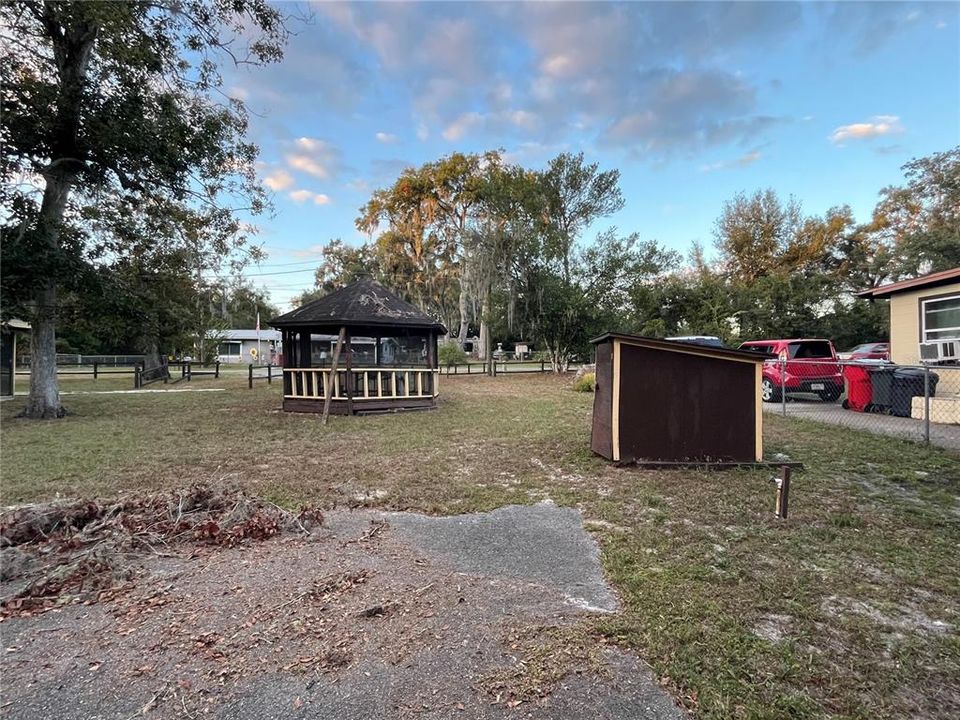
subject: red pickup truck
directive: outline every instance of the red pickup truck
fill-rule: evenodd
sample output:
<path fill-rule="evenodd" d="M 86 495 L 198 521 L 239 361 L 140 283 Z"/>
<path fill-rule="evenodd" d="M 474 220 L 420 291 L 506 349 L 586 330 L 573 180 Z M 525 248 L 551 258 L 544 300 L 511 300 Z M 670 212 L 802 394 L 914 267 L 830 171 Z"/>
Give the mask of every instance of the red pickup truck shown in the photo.
<path fill-rule="evenodd" d="M 751 341 L 740 344 L 740 349 L 777 356 L 764 362 L 762 373 L 762 399 L 767 402 L 780 401 L 782 387 L 789 393 L 816 393 L 822 400 L 831 402 L 839 398 L 843 390 L 843 379 L 835 350 L 831 341 L 823 339 L 780 339 Z"/>

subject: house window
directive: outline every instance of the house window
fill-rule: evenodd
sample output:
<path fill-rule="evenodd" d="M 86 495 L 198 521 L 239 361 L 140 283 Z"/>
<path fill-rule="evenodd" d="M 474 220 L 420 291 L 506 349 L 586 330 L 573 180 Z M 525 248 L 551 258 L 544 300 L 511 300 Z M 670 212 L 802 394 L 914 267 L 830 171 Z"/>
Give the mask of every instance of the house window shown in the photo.
<path fill-rule="evenodd" d="M 221 357 L 234 356 L 240 356 L 241 352 L 241 342 L 227 341 L 229 342 L 221 342 L 218 347 L 218 353 Z"/>
<path fill-rule="evenodd" d="M 960 295 L 920 301 L 922 308 L 921 312 L 922 320 L 922 338 L 923 342 L 945 339 L 960 338 Z"/>

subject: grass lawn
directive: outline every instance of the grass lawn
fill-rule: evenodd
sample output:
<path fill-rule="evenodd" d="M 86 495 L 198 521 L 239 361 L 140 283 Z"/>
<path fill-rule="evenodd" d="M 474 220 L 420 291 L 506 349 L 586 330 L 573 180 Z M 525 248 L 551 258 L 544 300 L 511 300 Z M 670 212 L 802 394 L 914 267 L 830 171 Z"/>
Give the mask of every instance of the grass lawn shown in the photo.
<path fill-rule="evenodd" d="M 190 387 L 224 387 L 226 392 L 135 395 L 73 395 L 64 398 L 71 415 L 62 420 L 37 423 L 14 418 L 24 400 L 0 404 L 2 499 L 5 504 L 63 496 L 112 494 L 122 490 L 180 487 L 201 481 L 234 483 L 280 503 L 316 502 L 324 506 L 368 505 L 433 513 L 458 513 L 546 499 L 579 507 L 601 544 L 606 571 L 624 600 L 624 612 L 594 622 L 590 631 L 636 650 L 677 698 L 699 718 L 953 718 L 960 714 L 960 458 L 939 450 L 790 418 L 765 415 L 766 451 L 785 453 L 807 466 L 794 477 L 789 521 L 774 519 L 771 471 L 701 472 L 616 469 L 588 452 L 592 396 L 571 392 L 568 378 L 528 376 L 441 378 L 442 406 L 435 412 L 333 419 L 324 429 L 315 416 L 281 413 L 277 384 L 246 390 L 245 377 L 194 380 Z"/>

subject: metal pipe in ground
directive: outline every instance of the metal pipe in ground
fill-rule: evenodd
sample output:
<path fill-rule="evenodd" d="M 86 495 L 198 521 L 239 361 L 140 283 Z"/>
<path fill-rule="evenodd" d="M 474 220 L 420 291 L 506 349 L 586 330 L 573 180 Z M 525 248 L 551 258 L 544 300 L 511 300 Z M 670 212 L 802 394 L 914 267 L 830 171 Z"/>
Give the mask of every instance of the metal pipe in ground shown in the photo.
<path fill-rule="evenodd" d="M 780 478 L 775 477 L 770 480 L 775 483 L 777 488 L 775 513 L 778 518 L 782 519 L 786 519 L 788 514 L 791 468 L 785 465 L 780 468 L 782 474 Z"/>
<path fill-rule="evenodd" d="M 780 373 L 781 405 L 782 415 L 786 416 L 787 412 L 786 407 L 785 375 L 786 359 L 780 359 Z"/>

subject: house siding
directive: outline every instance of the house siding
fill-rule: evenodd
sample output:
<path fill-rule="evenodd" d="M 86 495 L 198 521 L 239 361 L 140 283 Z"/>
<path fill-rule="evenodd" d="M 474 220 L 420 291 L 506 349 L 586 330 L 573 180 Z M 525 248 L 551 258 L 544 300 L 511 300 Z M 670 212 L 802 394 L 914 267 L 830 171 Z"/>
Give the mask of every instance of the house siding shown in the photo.
<path fill-rule="evenodd" d="M 914 291 L 899 293 L 891 296 L 889 301 L 890 313 L 890 330 L 891 358 L 895 363 L 907 365 L 920 364 L 919 349 L 921 326 L 921 300 L 952 294 L 960 294 L 960 282 L 931 288 L 925 288 Z"/>

